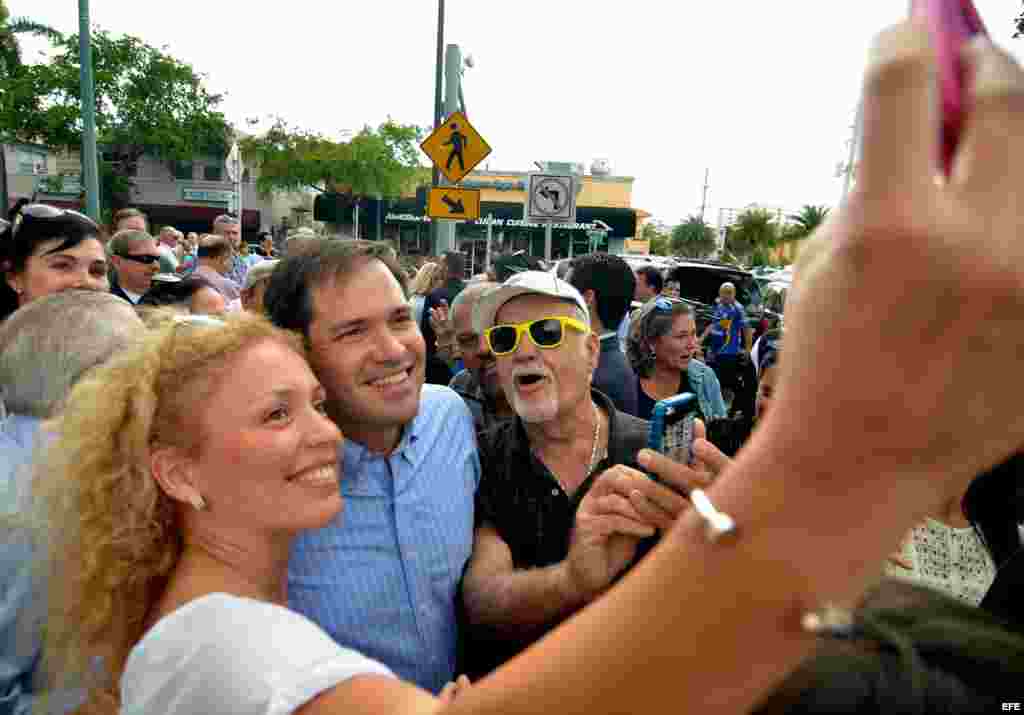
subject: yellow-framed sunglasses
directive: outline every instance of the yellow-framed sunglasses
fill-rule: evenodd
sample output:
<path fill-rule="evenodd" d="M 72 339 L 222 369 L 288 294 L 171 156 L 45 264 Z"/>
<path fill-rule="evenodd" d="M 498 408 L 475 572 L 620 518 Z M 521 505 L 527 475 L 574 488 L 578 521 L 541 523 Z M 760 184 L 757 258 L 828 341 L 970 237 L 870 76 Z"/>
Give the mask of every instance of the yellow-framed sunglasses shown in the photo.
<path fill-rule="evenodd" d="M 496 325 L 486 330 L 484 334 L 487 347 L 494 356 L 499 357 L 516 352 L 523 334 L 528 334 L 531 341 L 536 347 L 543 349 L 553 349 L 559 347 L 564 340 L 566 326 L 585 334 L 590 332 L 589 328 L 578 319 L 564 316 L 550 316 L 515 324 L 506 324 Z"/>

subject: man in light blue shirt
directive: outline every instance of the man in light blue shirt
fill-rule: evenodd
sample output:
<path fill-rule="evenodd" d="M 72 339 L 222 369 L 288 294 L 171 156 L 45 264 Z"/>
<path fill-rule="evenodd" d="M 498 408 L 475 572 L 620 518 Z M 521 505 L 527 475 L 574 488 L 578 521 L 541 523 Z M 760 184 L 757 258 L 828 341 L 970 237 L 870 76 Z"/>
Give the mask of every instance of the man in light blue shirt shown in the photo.
<path fill-rule="evenodd" d="M 263 303 L 274 324 L 303 333 L 310 348 L 310 359 L 328 394 L 328 413 L 346 436 L 339 466 L 344 509 L 327 527 L 300 535 L 293 549 L 289 569 L 289 605 L 323 627 L 337 642 L 387 665 L 399 676 L 435 693 L 455 677 L 457 634 L 456 606 L 458 585 L 472 549 L 475 493 L 481 477 L 472 416 L 461 398 L 445 386 L 424 386 L 425 344 L 404 293 L 404 275 L 385 243 L 346 240 L 320 242 L 285 260 L 274 270 Z"/>
<path fill-rule="evenodd" d="M 46 586 L 39 535 L 30 531 L 32 520 L 28 512 L 31 480 L 38 446 L 43 441 L 42 424 L 58 410 L 79 378 L 130 344 L 145 330 L 142 322 L 128 302 L 107 292 L 68 290 L 43 297 L 19 309 L 0 325 L 0 385 L 4 386 L 0 409 L 0 715 L 61 714 L 80 707 L 85 693 L 77 689 L 45 690 L 46 680 L 41 664 L 46 612 Z"/>

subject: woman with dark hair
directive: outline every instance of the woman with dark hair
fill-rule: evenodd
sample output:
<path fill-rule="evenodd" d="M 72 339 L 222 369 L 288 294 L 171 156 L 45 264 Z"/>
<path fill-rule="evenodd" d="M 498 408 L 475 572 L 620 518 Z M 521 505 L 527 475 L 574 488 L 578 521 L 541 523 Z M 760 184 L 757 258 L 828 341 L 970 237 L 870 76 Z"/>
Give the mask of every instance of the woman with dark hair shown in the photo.
<path fill-rule="evenodd" d="M 208 280 L 195 275 L 182 279 L 174 275 L 159 274 L 153 278 L 153 286 L 139 301 L 139 306 L 156 307 L 179 307 L 193 314 L 221 314 L 227 311 L 227 301 Z"/>
<path fill-rule="evenodd" d="M 1012 693 L 1024 674 L 1024 637 L 1008 630 L 994 617 L 952 598 L 921 587 L 895 581 L 884 581 L 864 597 L 841 637 L 822 639 L 814 653 L 753 711 L 755 715 L 779 715 L 865 713 L 980 713 L 999 712 L 1001 702 L 1016 700 Z"/>
<path fill-rule="evenodd" d="M 695 322 L 690 306 L 684 303 L 674 303 L 662 297 L 648 302 L 631 322 L 627 353 L 632 367 L 638 378 L 638 417 L 649 420 L 656 402 L 684 392 L 694 393 L 697 397 L 700 415 L 706 421 L 727 417 L 718 378 L 711 369 L 695 357 L 698 347 Z"/>
<path fill-rule="evenodd" d="M 85 215 L 43 204 L 32 204 L 22 198 L 9 213 L 10 224 L 0 235 L 0 270 L 5 278 L 0 285 L 0 320 L 5 319 L 19 307 L 43 296 L 73 288 L 102 291 L 109 290 L 107 259 L 100 237 L 100 227 Z"/>

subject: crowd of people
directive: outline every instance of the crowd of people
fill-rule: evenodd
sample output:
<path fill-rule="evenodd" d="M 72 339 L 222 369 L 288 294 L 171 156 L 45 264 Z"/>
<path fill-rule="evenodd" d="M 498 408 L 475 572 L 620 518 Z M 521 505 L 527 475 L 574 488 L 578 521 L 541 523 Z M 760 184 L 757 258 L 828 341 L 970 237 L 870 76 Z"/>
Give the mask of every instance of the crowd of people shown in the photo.
<path fill-rule="evenodd" d="M 1024 417 L 1009 381 L 1024 350 L 1019 318 L 1024 292 L 1021 186 L 1024 73 L 1008 55 L 988 44 L 976 44 L 967 59 L 975 97 L 956 170 L 948 182 L 935 182 L 930 56 L 923 31 L 904 23 L 880 35 L 865 80 L 865 153 L 856 189 L 803 249 L 786 307 L 787 325 L 754 341 L 732 285 L 723 284 L 712 321 L 701 335 L 689 306 L 662 296 L 661 276 L 606 254 L 582 255 L 558 276 L 524 255 L 500 256 L 488 273 L 466 280 L 464 256 L 453 251 L 410 272 L 386 243 L 296 233 L 280 251 L 249 252 L 235 217 L 222 216 L 200 237 L 162 228 L 154 238 L 141 211 L 118 213 L 111 236 L 82 214 L 38 204 L 17 205 L 0 241 L 0 709 L 16 713 L 482 713 L 807 712 L 986 712 L 1017 699 L 1024 670 L 1024 476 L 1020 472 Z M 693 393 L 698 417 L 690 461 L 676 461 L 647 448 L 653 406 L 680 393 Z M 755 425 L 737 438 L 721 385 L 740 369 L 754 372 L 757 388 L 744 412 Z"/>

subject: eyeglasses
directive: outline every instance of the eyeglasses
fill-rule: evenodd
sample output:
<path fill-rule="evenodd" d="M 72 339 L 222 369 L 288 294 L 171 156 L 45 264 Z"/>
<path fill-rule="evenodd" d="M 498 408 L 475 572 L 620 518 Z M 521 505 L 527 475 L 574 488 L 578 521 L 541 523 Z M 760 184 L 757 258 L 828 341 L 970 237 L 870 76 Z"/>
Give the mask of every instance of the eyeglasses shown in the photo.
<path fill-rule="evenodd" d="M 485 341 L 491 353 L 497 357 L 508 355 L 517 351 L 523 333 L 528 334 L 531 341 L 536 347 L 543 349 L 553 349 L 559 347 L 564 340 L 566 325 L 584 334 L 589 332 L 589 328 L 579 320 L 563 316 L 552 316 L 516 324 L 497 325 L 485 330 Z"/>
<path fill-rule="evenodd" d="M 85 229 L 99 234 L 99 226 L 89 217 L 76 211 L 59 208 L 44 204 L 27 204 L 21 208 L 14 218 L 11 230 L 11 239 L 15 238 L 23 226 L 36 222 L 48 222 L 60 220 L 71 220 L 79 224 Z"/>
<path fill-rule="evenodd" d="M 118 256 L 118 257 L 139 263 L 151 265 L 159 262 L 160 256 L 149 254 L 126 254 Z"/>

